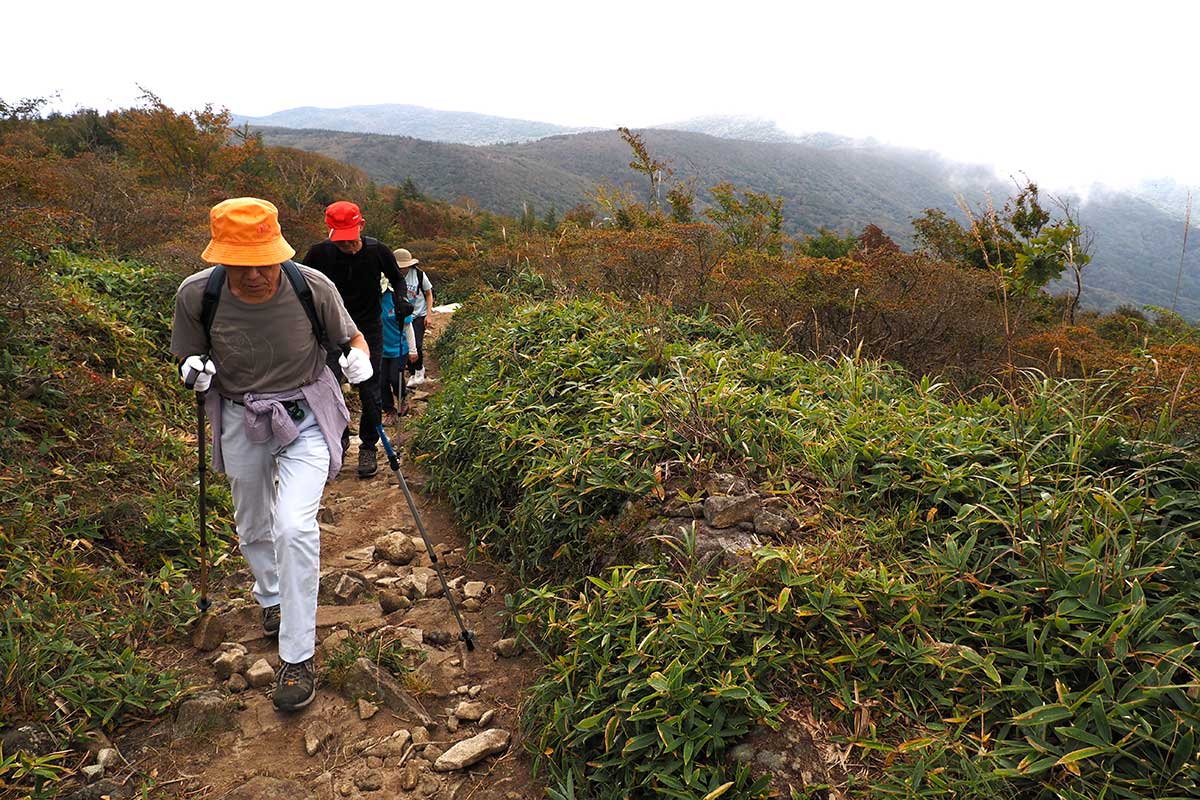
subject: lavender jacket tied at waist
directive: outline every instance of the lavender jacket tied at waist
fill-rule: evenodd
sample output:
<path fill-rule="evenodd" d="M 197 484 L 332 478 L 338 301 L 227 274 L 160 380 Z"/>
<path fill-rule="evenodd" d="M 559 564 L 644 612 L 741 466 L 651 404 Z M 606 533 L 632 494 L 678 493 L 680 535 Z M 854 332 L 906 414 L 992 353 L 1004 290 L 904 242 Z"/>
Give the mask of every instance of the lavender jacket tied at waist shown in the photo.
<path fill-rule="evenodd" d="M 329 451 L 328 479 L 333 480 L 340 470 L 343 456 L 342 435 L 349 422 L 350 416 L 339 385 L 327 366 L 314 382 L 289 391 L 272 393 L 247 393 L 240 402 L 244 402 L 245 430 L 250 440 L 256 443 L 264 443 L 271 439 L 276 448 L 284 447 L 297 437 L 298 432 L 294 422 L 281 404 L 288 400 L 304 400 L 314 414 Z M 212 431 L 212 469 L 217 472 L 224 472 L 221 438 L 222 430 L 221 397 L 216 391 L 207 393 L 205 403 Z"/>

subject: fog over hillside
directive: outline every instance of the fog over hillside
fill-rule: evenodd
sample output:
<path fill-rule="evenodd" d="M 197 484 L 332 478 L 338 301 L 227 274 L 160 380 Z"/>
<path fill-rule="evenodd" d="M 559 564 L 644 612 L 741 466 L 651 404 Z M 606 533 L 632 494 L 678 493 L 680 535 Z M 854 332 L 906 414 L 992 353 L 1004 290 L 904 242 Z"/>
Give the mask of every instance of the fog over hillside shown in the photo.
<path fill-rule="evenodd" d="M 528 204 L 542 213 L 552 207 L 560 212 L 590 199 L 599 183 L 628 188 L 638 196 L 646 190 L 628 167 L 630 151 L 614 130 L 574 132 L 551 124 L 405 106 L 383 105 L 336 109 L 293 109 L 262 118 L 276 124 L 262 129 L 267 142 L 318 152 L 359 166 L 379 182 L 400 183 L 409 178 L 431 196 L 449 201 L 468 196 L 489 210 L 516 215 Z M 1014 177 L 999 177 L 991 166 L 956 163 L 930 152 L 826 133 L 792 134 L 763 118 L 713 115 L 641 131 L 653 155 L 671 165 L 676 179 L 697 178 L 699 208 L 709 202 L 707 188 L 720 181 L 782 197 L 786 230 L 802 236 L 824 228 L 852 232 L 875 223 L 904 246 L 911 246 L 911 220 L 928 208 L 942 208 L 961 218 L 959 197 L 976 206 L 990 198 L 998 204 L 1015 191 Z M 1082 190 L 1041 185 L 1045 193 L 1071 199 L 1095 235 L 1093 259 L 1086 272 L 1084 301 L 1089 305 L 1107 310 L 1123 303 L 1169 307 L 1175 299 L 1188 186 L 1160 179 L 1122 190 L 1096 185 Z M 1177 309 L 1190 319 L 1200 318 L 1200 236 L 1191 236 L 1179 286 Z"/>

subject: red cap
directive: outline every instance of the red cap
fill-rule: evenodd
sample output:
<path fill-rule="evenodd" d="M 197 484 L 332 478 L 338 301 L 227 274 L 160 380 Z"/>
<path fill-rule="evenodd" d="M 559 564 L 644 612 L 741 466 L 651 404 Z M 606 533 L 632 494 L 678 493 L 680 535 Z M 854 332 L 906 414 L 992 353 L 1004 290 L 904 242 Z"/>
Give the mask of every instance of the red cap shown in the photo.
<path fill-rule="evenodd" d="M 360 238 L 360 226 L 363 220 L 359 207 L 354 203 L 347 201 L 338 201 L 326 207 L 325 220 L 327 226 L 330 230 L 328 238 L 332 241 L 352 241 Z"/>

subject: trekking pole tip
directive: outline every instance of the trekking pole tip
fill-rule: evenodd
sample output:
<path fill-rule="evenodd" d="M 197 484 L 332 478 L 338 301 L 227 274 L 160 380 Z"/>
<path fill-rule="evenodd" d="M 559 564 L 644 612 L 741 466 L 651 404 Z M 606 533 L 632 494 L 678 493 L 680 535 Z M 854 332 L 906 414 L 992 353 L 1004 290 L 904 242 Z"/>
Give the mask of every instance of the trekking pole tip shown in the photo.
<path fill-rule="evenodd" d="M 198 602 L 198 607 L 201 614 L 206 614 L 211 606 L 211 600 L 207 597 L 201 597 Z"/>
<path fill-rule="evenodd" d="M 475 649 L 475 641 L 474 643 L 475 636 L 474 632 L 467 630 L 463 630 L 461 637 L 466 646 L 467 650 L 473 652 Z"/>

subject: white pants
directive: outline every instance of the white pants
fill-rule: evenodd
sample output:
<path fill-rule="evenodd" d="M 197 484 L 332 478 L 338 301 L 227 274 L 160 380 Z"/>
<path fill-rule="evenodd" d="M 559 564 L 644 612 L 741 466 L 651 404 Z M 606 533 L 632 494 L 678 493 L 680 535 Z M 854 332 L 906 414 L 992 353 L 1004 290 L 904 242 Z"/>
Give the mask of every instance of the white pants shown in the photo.
<path fill-rule="evenodd" d="M 300 663 L 314 654 L 319 571 L 320 537 L 317 515 L 328 472 L 329 450 L 313 414 L 302 400 L 298 403 L 307 413 L 298 424 L 299 436 L 290 445 L 277 450 L 271 442 L 255 444 L 246 439 L 242 406 L 223 399 L 221 443 L 225 467 L 231 490 L 240 548 L 254 576 L 253 595 L 262 607 L 280 605 L 279 657 L 285 662 Z"/>

